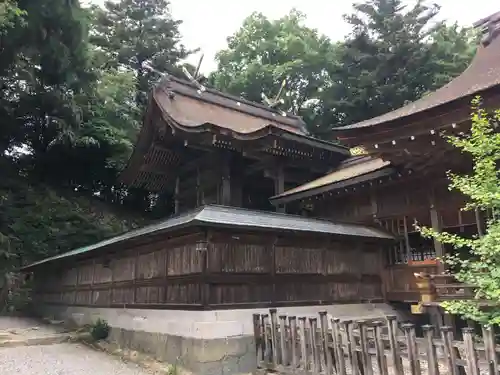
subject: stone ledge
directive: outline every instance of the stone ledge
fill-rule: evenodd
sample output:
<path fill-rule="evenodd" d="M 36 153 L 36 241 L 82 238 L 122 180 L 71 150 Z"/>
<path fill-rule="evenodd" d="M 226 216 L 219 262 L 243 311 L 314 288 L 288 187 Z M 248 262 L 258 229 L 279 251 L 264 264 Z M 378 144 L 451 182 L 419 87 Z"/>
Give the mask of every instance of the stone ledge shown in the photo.
<path fill-rule="evenodd" d="M 256 370 L 256 354 L 253 336 L 244 336 L 221 339 L 198 339 L 171 335 L 128 330 L 120 328 L 112 328 L 107 341 L 116 343 L 120 347 L 134 350 L 151 355 L 157 360 L 176 366 L 180 366 L 188 371 L 196 374 L 219 375 L 249 374 Z"/>
<path fill-rule="evenodd" d="M 11 348 L 24 346 L 47 345 L 57 344 L 69 341 L 71 339 L 71 335 L 67 334 L 58 334 L 58 335 L 39 337 L 24 338 L 18 339 L 14 339 L 0 340 L 0 347 L 5 348 Z"/>

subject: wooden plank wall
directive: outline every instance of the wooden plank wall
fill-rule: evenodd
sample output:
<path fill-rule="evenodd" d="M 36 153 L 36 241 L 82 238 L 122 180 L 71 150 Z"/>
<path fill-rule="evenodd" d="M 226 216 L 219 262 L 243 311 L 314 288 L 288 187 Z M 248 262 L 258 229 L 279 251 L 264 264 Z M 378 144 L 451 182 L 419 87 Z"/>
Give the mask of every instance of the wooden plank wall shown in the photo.
<path fill-rule="evenodd" d="M 359 223 L 373 223 L 375 218 L 380 220 L 401 219 L 405 216 L 410 220 L 408 224 L 413 225 L 413 217 L 425 225 L 430 225 L 430 209 L 431 205 L 430 196 L 434 194 L 434 202 L 444 228 L 449 228 L 464 225 L 475 225 L 475 217 L 474 212 L 464 212 L 460 210 L 465 204 L 465 198 L 455 191 L 448 191 L 448 182 L 444 180 L 435 181 L 428 178 L 410 178 L 395 181 L 375 187 L 364 186 L 348 193 L 329 196 L 322 200 L 314 201 L 314 216 L 327 217 L 336 220 Z"/>
<path fill-rule="evenodd" d="M 171 239 L 120 251 L 109 258 L 98 257 L 64 266 L 59 271 L 44 269 L 35 272 L 36 288 L 35 298 L 44 303 L 102 307 L 163 308 L 203 309 L 292 305 L 310 305 L 322 303 L 351 303 L 370 300 L 375 301 L 383 299 L 381 276 L 383 265 L 382 249 L 379 245 L 363 243 L 358 239 L 333 241 L 327 237 L 322 238 L 264 233 L 239 233 L 221 230 L 216 230 Z M 206 244 L 206 251 L 200 248 L 200 242 Z"/>

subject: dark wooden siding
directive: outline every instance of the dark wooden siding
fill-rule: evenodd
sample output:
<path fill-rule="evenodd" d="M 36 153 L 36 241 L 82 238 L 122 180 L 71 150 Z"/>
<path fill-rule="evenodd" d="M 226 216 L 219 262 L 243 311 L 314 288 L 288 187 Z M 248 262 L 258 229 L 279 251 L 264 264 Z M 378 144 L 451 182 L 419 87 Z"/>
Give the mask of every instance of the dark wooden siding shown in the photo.
<path fill-rule="evenodd" d="M 197 309 L 269 306 L 287 304 L 343 303 L 382 299 L 381 275 L 383 264 L 383 258 L 381 246 L 363 242 L 359 239 L 333 240 L 329 236 L 280 235 L 267 232 L 257 233 L 243 233 L 221 230 L 209 230 L 136 247 L 122 249 L 112 254 L 62 265 L 56 269 L 43 268 L 35 272 L 37 291 L 36 295 L 40 302 L 102 307 L 166 308 L 190 308 Z"/>

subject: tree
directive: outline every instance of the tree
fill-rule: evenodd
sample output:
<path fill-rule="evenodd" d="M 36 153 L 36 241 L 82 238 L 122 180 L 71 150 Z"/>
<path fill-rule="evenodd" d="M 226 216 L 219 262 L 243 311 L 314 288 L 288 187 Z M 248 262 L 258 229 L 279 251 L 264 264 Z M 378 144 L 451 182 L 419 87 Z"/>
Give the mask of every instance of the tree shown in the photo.
<path fill-rule="evenodd" d="M 479 106 L 479 99 L 475 99 L 473 103 L 472 127 L 470 133 L 463 136 L 447 136 L 448 142 L 461 151 L 470 155 L 473 163 L 473 169 L 470 175 L 459 175 L 449 172 L 450 184 L 450 189 L 456 189 L 470 199 L 464 210 L 473 210 L 488 211 L 494 213 L 487 223 L 485 234 L 481 237 L 467 238 L 444 232 L 437 232 L 429 228 L 419 228 L 423 236 L 436 239 L 442 243 L 452 245 L 456 252 L 445 257 L 443 261 L 456 270 L 455 277 L 461 282 L 476 286 L 475 291 L 476 300 L 466 301 L 452 301 L 442 304 L 447 311 L 484 324 L 493 325 L 500 325 L 500 175 L 499 165 L 500 161 L 500 135 L 498 128 L 500 121 L 500 109 L 490 115 Z M 469 254 L 465 257 L 458 253 L 462 250 L 468 250 Z M 480 305 L 485 303 L 490 304 L 489 308 Z"/>
<path fill-rule="evenodd" d="M 433 57 L 433 81 L 429 88 L 430 90 L 442 87 L 446 84 L 453 78 L 461 74 L 468 66 L 475 53 L 479 40 L 479 34 L 472 29 L 461 27 L 457 23 L 450 25 L 440 24 L 431 35 L 431 53 Z"/>
<path fill-rule="evenodd" d="M 117 181 L 117 175 L 128 159 L 138 130 L 141 113 L 135 101 L 136 93 L 135 72 L 122 68 L 104 68 L 102 52 L 90 47 L 88 40 L 88 11 L 81 9 L 78 0 L 2 1 L 0 8 L 0 113 L 2 120 L 0 131 L 0 168 L 3 177 L 0 183 L 0 268 L 4 269 L 92 243 L 121 232 L 140 222 L 146 206 L 135 205 L 134 219 L 122 212 L 127 191 Z M 13 152 L 18 148 L 24 152 Z"/>
<path fill-rule="evenodd" d="M 92 79 L 89 69 L 86 18 L 77 1 L 55 0 L 44 0 L 38 1 L 20 0 L 17 5 L 24 13 L 24 24 L 16 26 L 8 31 L 8 36 L 2 39 L 1 61 L 0 74 L 3 87 L 2 94 L 2 111 L 8 116 L 5 120 L 7 127 L 2 127 L 2 139 L 7 147 L 22 145 L 30 150 L 33 160 L 40 156 L 39 161 L 43 161 L 43 156 L 52 142 L 59 137 L 61 133 L 70 128 L 79 127 L 79 110 L 75 103 L 75 95 L 83 91 Z"/>
<path fill-rule="evenodd" d="M 143 109 L 147 102 L 147 96 L 151 85 L 159 77 L 142 65 L 148 61 L 152 67 L 161 72 L 175 72 L 180 61 L 190 54 L 180 42 L 180 34 L 178 29 L 181 22 L 173 19 L 170 13 L 168 0 L 122 0 L 118 2 L 106 1 L 104 10 L 95 6 L 92 11 L 93 15 L 92 43 L 101 49 L 105 57 L 106 64 L 114 68 L 124 67 L 135 72 L 136 78 L 136 101 Z"/>
<path fill-rule="evenodd" d="M 254 13 L 245 20 L 241 28 L 232 36 L 228 38 L 228 48 L 219 52 L 216 57 L 218 64 L 218 68 L 209 78 L 211 84 L 220 90 L 258 102 L 262 101 L 261 94 L 271 97 L 275 96 L 279 91 L 282 81 L 286 79 L 284 102 L 279 108 L 297 114 L 303 114 L 307 109 L 307 105 L 318 96 L 318 91 L 322 87 L 329 64 L 332 60 L 333 46 L 328 38 L 314 30 L 303 25 L 304 15 L 293 9 L 289 14 L 277 20 L 270 20 L 260 13 Z"/>
<path fill-rule="evenodd" d="M 101 73 L 95 87 L 91 90 L 77 98 L 77 103 L 82 107 L 82 124 L 74 131 L 65 133 L 63 137 L 53 144 L 46 154 L 45 159 L 50 169 L 45 171 L 45 175 L 49 177 L 53 183 L 86 193 L 90 196 L 97 194 L 103 199 L 109 202 L 116 202 L 120 200 L 115 194 L 121 195 L 121 191 L 117 183 L 118 174 L 124 168 L 133 148 L 134 143 L 140 127 L 141 113 L 135 102 L 135 78 L 132 71 L 110 69 Z"/>
<path fill-rule="evenodd" d="M 131 220 L 130 215 L 126 215 L 101 204 L 97 201 L 68 192 L 64 193 L 46 185 L 20 177 L 14 165 L 5 164 L 5 159 L 0 158 L 3 174 L 0 183 L 0 274 L 10 267 L 18 267 L 27 263 L 93 243 L 120 233 L 133 227 L 142 222 L 138 216 Z"/>
<path fill-rule="evenodd" d="M 469 63 L 474 51 L 470 32 L 455 25 L 449 27 L 441 23 L 433 22 L 440 8 L 436 5 L 427 6 L 420 0 L 411 8 L 407 9 L 401 0 L 369 0 L 354 6 L 354 12 L 344 17 L 352 28 L 352 32 L 337 50 L 336 63 L 330 71 L 321 100 L 315 110 L 319 134 L 328 133 L 331 127 L 350 124 L 380 115 L 403 106 L 440 87 L 462 72 Z"/>
<path fill-rule="evenodd" d="M 16 2 L 8 0 L 4 0 L 0 5 L 0 35 L 4 35 L 8 30 L 14 27 L 21 22 L 25 13 L 18 7 Z"/>

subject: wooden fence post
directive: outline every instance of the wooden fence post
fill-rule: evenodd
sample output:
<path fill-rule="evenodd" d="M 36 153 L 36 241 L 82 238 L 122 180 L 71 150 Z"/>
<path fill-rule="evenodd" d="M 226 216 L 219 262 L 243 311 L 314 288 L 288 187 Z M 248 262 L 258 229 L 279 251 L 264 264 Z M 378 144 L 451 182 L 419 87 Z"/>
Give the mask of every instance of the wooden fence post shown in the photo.
<path fill-rule="evenodd" d="M 405 375 L 404 373 L 401 355 L 400 351 L 399 344 L 397 337 L 397 329 L 398 329 L 396 316 L 386 316 L 387 320 L 387 325 L 389 337 L 391 354 L 395 371 L 395 375 Z"/>
<path fill-rule="evenodd" d="M 441 334 L 444 346 L 444 352 L 447 362 L 449 371 L 451 375 L 458 375 L 457 363 L 456 362 L 455 351 L 453 347 L 453 331 L 452 327 L 447 326 L 443 326 L 441 329 Z"/>
<path fill-rule="evenodd" d="M 329 331 L 328 326 L 327 311 L 323 311 L 319 313 L 320 317 L 320 321 L 322 336 L 322 340 L 324 355 L 324 359 L 326 367 L 326 372 L 328 375 L 332 374 L 332 357 L 331 353 L 335 353 L 335 347 L 330 353 L 330 348 L 331 344 Z M 332 337 L 333 335 L 333 325 L 332 327 Z"/>
<path fill-rule="evenodd" d="M 376 357 L 380 375 L 388 375 L 388 371 L 387 362 L 385 355 L 385 346 L 382 337 L 382 331 L 383 323 L 379 321 L 375 322 L 374 329 L 374 333 L 376 349 Z"/>
<path fill-rule="evenodd" d="M 291 363 L 294 372 L 296 371 L 298 362 L 297 361 L 297 321 L 295 316 L 291 316 L 287 319 L 289 319 L 290 332 L 291 348 Z"/>
<path fill-rule="evenodd" d="M 321 370 L 320 368 L 318 348 L 319 344 L 317 341 L 317 318 L 309 318 L 310 328 L 309 332 L 310 332 L 309 338 L 310 338 L 311 351 L 312 353 L 311 371 L 313 374 L 319 374 Z"/>
<path fill-rule="evenodd" d="M 278 365 L 278 358 L 277 337 L 278 331 L 277 310 L 275 309 L 270 309 L 271 323 L 271 339 L 272 359 L 273 365 L 276 366 Z"/>
<path fill-rule="evenodd" d="M 426 349 L 428 368 L 428 375 L 439 375 L 439 370 L 437 358 L 436 348 L 434 344 L 434 327 L 431 325 L 424 325 L 422 328 L 424 332 L 424 336 L 426 345 Z"/>
<path fill-rule="evenodd" d="M 352 375 L 365 375 L 361 372 L 363 368 L 360 368 L 360 362 L 358 358 L 358 355 L 356 341 L 354 333 L 354 325 L 352 320 L 347 320 L 343 322 L 344 328 L 346 332 L 347 344 L 347 349 L 348 357 L 351 367 L 351 371 Z"/>
<path fill-rule="evenodd" d="M 261 332 L 262 332 L 260 324 L 261 322 L 261 318 L 260 314 L 253 314 L 253 322 L 254 336 L 256 353 L 257 359 L 257 363 L 259 363 L 260 352 L 262 349 L 262 336 Z"/>
<path fill-rule="evenodd" d="M 262 314 L 261 317 L 261 323 L 263 332 L 262 351 L 262 361 L 266 362 L 270 362 L 271 358 L 270 359 L 271 354 L 269 346 L 269 338 L 267 329 L 269 317 L 268 314 Z"/>
<path fill-rule="evenodd" d="M 366 323 L 362 321 L 358 321 L 358 326 L 360 338 L 361 358 L 361 362 L 364 375 L 372 375 L 373 371 L 371 357 L 368 350 L 367 331 Z"/>
<path fill-rule="evenodd" d="M 468 370 L 468 375 L 479 375 L 478 360 L 475 348 L 473 337 L 474 332 L 474 328 L 463 328 L 462 330 L 465 349 L 466 358 Z"/>
<path fill-rule="evenodd" d="M 288 365 L 287 358 L 287 353 L 286 326 L 286 316 L 282 314 L 279 318 L 280 324 L 280 338 L 281 360 L 281 364 L 284 366 Z"/>
<path fill-rule="evenodd" d="M 346 369 L 345 362 L 344 349 L 342 337 L 340 330 L 340 319 L 336 318 L 337 319 L 332 319 L 332 324 L 334 352 L 336 356 L 336 364 L 337 362 L 336 371 L 337 375 L 346 375 Z"/>
<path fill-rule="evenodd" d="M 303 371 L 307 371 L 308 367 L 308 363 L 309 363 L 307 350 L 306 333 L 306 318 L 304 317 L 299 317 L 298 320 L 299 320 L 300 330 L 299 332 L 301 348 L 301 362 Z"/>
<path fill-rule="evenodd" d="M 485 345 L 485 350 L 486 358 L 488 362 L 489 372 L 490 375 L 498 375 L 498 358 L 497 354 L 495 350 L 495 343 L 494 332 L 492 327 L 483 327 L 482 330 L 484 343 Z"/>
<path fill-rule="evenodd" d="M 407 323 L 402 326 L 405 333 L 406 342 L 408 359 L 410 365 L 411 375 L 421 375 L 421 373 L 418 349 L 416 341 L 415 328 L 413 324 Z"/>

